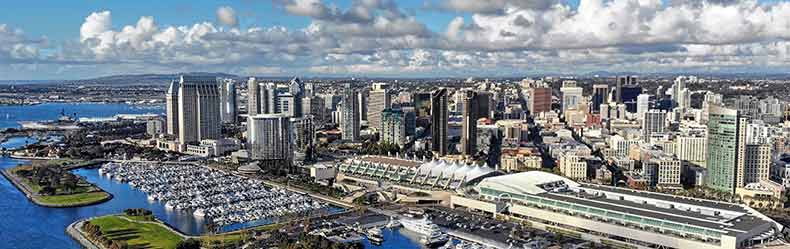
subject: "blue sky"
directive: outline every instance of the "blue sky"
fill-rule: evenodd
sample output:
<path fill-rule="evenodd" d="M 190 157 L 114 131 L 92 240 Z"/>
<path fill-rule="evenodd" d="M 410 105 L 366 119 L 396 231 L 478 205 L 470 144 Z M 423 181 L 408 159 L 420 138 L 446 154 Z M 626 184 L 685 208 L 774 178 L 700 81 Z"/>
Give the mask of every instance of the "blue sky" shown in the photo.
<path fill-rule="evenodd" d="M 142 0 L 138 1 L 8 1 L 0 11 L 0 42 L 0 73 L 0 80 L 38 78 L 79 78 L 124 73 L 211 71 L 250 75 L 377 76 L 420 75 L 472 76 L 476 75 L 501 76 L 542 73 L 581 73 L 600 70 L 621 70 L 651 72 L 704 72 L 727 70 L 773 72 L 787 66 L 790 17 L 790 2 L 778 0 L 674 0 L 665 2 L 642 0 L 476 0 L 319 0 L 157 1 Z M 228 7 L 239 26 L 229 26 L 218 21 L 219 7 Z M 136 25 L 141 20 L 148 21 L 152 16 L 153 27 Z M 165 30 L 176 27 L 178 32 L 166 34 Z M 588 6 L 584 11 L 579 11 L 579 5 Z M 89 32 L 80 31 L 87 24 Z M 47 42 L 38 42 L 44 36 Z"/>

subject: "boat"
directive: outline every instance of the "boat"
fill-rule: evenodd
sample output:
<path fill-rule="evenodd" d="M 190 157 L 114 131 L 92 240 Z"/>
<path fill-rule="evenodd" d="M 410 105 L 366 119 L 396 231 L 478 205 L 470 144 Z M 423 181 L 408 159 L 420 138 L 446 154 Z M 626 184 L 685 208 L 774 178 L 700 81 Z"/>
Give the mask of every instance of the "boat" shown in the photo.
<path fill-rule="evenodd" d="M 199 217 L 203 217 L 205 216 L 205 212 L 204 209 L 198 209 L 193 212 L 193 214 L 194 216 Z"/>
<path fill-rule="evenodd" d="M 424 245 L 429 247 L 441 245 L 446 243 L 449 241 L 449 237 L 447 234 L 440 231 L 435 231 L 430 234 L 422 236 L 420 240 L 420 242 Z"/>
<path fill-rule="evenodd" d="M 400 222 L 403 226 L 405 228 L 413 232 L 417 233 L 421 235 L 429 235 L 436 231 L 442 231 L 439 227 L 426 218 L 421 219 L 401 219 Z"/>
<path fill-rule="evenodd" d="M 396 228 L 401 226 L 401 224 L 400 222 L 396 220 L 391 217 L 390 218 L 388 222 L 385 226 L 385 227 L 390 228 Z"/>
<path fill-rule="evenodd" d="M 377 227 L 374 227 L 367 230 L 367 236 L 369 241 L 375 244 L 380 244 L 385 241 L 381 229 Z"/>

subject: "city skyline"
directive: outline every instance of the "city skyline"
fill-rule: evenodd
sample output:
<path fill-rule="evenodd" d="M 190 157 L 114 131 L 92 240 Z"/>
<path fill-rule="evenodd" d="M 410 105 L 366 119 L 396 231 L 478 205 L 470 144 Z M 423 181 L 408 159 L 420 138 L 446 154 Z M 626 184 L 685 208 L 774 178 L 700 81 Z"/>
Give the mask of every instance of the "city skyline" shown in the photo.
<path fill-rule="evenodd" d="M 78 79 L 121 74 L 196 72 L 223 72 L 237 75 L 331 77 L 420 77 L 513 76 L 544 73 L 577 74 L 601 71 L 626 71 L 640 73 L 718 73 L 731 72 L 754 73 L 784 73 L 790 54 L 790 1 L 673 1 L 595 0 L 565 1 L 561 0 L 529 1 L 412 0 L 408 1 L 367 0 L 276 0 L 259 2 L 241 1 L 212 4 L 176 1 L 139 3 L 49 2 L 50 9 L 23 2 L 9 3 L 0 13 L 0 72 L 6 80 Z"/>

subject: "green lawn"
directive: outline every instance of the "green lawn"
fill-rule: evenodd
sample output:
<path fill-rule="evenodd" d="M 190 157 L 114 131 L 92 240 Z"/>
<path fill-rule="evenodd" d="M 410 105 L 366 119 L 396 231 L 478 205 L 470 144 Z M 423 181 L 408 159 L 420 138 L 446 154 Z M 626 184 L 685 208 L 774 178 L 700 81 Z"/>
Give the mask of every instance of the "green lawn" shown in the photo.
<path fill-rule="evenodd" d="M 127 242 L 131 248 L 159 248 L 166 249 L 175 248 L 178 243 L 183 239 L 180 236 L 163 227 L 162 225 L 154 223 L 143 223 L 126 220 L 117 216 L 106 216 L 92 219 L 91 223 L 99 226 L 104 236 L 111 240 L 122 240 Z"/>
<path fill-rule="evenodd" d="M 34 197 L 42 203 L 44 204 L 57 205 L 77 205 L 96 202 L 108 197 L 110 195 L 105 192 L 90 192 L 88 193 L 81 193 L 66 195 L 39 196 Z"/>

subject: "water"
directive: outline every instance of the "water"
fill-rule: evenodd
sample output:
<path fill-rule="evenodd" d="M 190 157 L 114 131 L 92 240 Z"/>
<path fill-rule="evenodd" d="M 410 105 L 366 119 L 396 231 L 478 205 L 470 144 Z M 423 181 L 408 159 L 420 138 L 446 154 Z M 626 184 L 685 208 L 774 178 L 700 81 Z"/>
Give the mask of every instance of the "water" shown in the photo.
<path fill-rule="evenodd" d="M 88 207 L 68 208 L 47 208 L 38 206 L 28 201 L 26 197 L 4 178 L 0 182 L 0 249 L 50 249 L 81 248 L 78 244 L 65 233 L 65 228 L 74 221 L 90 217 L 119 213 L 128 208 L 145 208 L 153 211 L 154 215 L 182 232 L 190 234 L 201 234 L 204 229 L 204 222 L 185 212 L 167 210 L 161 203 L 148 201 L 146 194 L 130 186 L 99 175 L 96 169 L 81 169 L 73 171 L 115 196 L 110 201 Z M 0 106 L 0 129 L 18 126 L 18 121 L 31 121 L 55 119 L 59 116 L 60 108 L 66 108 L 66 112 L 77 112 L 80 117 L 109 117 L 117 114 L 136 113 L 158 113 L 158 109 L 139 108 L 123 104 L 43 104 L 34 106 Z M 385 241 L 383 246 L 375 246 L 364 240 L 365 248 L 420 248 L 415 238 L 410 239 L 398 230 L 385 229 L 384 233 Z M 28 143 L 34 142 L 31 138 L 21 137 L 14 137 L 3 143 L 0 147 L 8 149 L 21 147 Z M 10 168 L 27 162 L 0 156 L 0 169 Z M 260 223 L 260 221 L 246 224 L 238 224 L 224 229 L 236 229 Z"/>
<path fill-rule="evenodd" d="M 163 106 L 142 106 L 130 105 L 122 103 L 45 103 L 37 105 L 22 106 L 14 105 L 0 105 L 0 130 L 7 128 L 21 128 L 19 121 L 35 121 L 56 120 L 59 118 L 62 110 L 67 115 L 76 115 L 76 118 L 88 118 L 111 117 L 117 114 L 144 114 L 148 113 L 159 114 L 165 113 Z"/>

